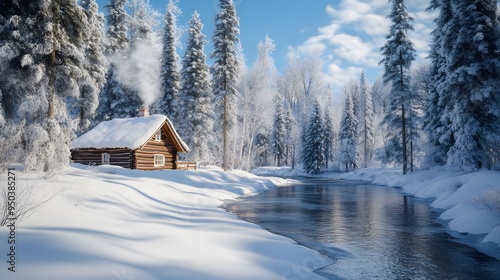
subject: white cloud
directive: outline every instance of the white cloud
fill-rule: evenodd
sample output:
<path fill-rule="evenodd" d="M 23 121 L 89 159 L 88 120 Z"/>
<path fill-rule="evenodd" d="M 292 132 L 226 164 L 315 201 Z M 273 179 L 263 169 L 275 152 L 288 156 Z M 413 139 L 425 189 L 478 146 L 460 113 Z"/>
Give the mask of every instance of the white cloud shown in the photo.
<path fill-rule="evenodd" d="M 326 6 L 325 11 L 331 18 L 331 23 L 318 28 L 318 34 L 307 39 L 302 45 L 290 48 L 290 52 L 309 50 L 322 52 L 325 58 L 326 70 L 329 82 L 335 85 L 340 85 L 351 78 L 357 79 L 362 69 L 373 72 L 379 72 L 383 69 L 377 65 L 382 58 L 379 50 L 385 42 L 390 26 L 390 20 L 386 17 L 390 10 L 390 2 L 386 0 L 343 0 L 336 4 Z M 417 51 L 417 56 L 422 59 L 427 57 L 429 49 L 430 33 L 434 29 L 433 20 L 437 14 L 425 12 L 430 0 L 407 2 L 411 16 L 416 19 L 413 23 L 415 30 L 408 35 L 413 42 Z"/>
<path fill-rule="evenodd" d="M 326 72 L 324 77 L 325 81 L 333 86 L 338 89 L 343 87 L 349 80 L 354 79 L 358 79 L 363 71 L 363 68 L 351 66 L 344 68 L 334 63 L 332 63 L 327 66 Z"/>

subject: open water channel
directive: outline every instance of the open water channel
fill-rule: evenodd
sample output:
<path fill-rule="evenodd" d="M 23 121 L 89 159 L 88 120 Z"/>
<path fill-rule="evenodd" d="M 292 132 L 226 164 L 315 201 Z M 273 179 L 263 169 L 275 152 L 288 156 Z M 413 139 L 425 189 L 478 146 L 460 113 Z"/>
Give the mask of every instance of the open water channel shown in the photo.
<path fill-rule="evenodd" d="M 321 252 L 334 260 L 334 264 L 316 271 L 329 279 L 500 279 L 500 261 L 464 244 L 448 233 L 446 227 L 439 220 L 439 212 L 431 208 L 428 201 L 406 196 L 398 189 L 379 186 L 364 183 L 338 180 L 296 178 L 298 182 L 286 187 L 280 187 L 256 195 L 243 198 L 225 205 L 227 210 L 250 222 L 260 225 L 272 232 L 289 237 L 301 244 Z"/>

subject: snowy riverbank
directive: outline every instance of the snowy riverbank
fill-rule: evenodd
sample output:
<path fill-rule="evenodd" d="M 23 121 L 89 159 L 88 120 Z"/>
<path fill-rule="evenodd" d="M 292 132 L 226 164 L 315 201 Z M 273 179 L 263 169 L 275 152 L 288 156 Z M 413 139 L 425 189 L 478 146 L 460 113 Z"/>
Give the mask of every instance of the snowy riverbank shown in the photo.
<path fill-rule="evenodd" d="M 311 271 L 330 263 L 329 259 L 310 249 L 297 245 L 290 239 L 272 234 L 256 225 L 241 220 L 219 207 L 222 201 L 265 190 L 274 186 L 286 184 L 286 180 L 275 178 L 261 178 L 245 172 L 223 172 L 217 169 L 190 171 L 158 171 L 148 172 L 109 167 L 89 168 L 76 164 L 47 180 L 38 179 L 33 175 L 16 173 L 16 182 L 18 191 L 27 186 L 34 191 L 30 196 L 33 201 L 56 196 L 15 227 L 16 251 L 16 272 L 9 271 L 7 261 L 9 229 L 5 227 L 0 228 L 0 279 L 206 279 L 278 279 L 282 278 L 323 279 Z M 7 184 L 6 174 L 1 174 L 0 183 Z"/>
<path fill-rule="evenodd" d="M 348 173 L 332 173 L 326 172 L 318 176 L 329 178 L 367 181 L 375 184 L 393 187 L 401 187 L 405 193 L 420 198 L 432 200 L 431 206 L 442 211 L 440 217 L 449 228 L 451 232 L 459 235 L 468 243 L 475 246 L 482 251 L 500 259 L 500 172 L 490 171 L 483 171 L 467 174 L 460 171 L 437 167 L 433 169 L 417 171 L 411 174 L 403 176 L 400 169 L 378 168 L 371 168 L 361 169 Z M 288 167 L 265 167 L 254 170 L 254 174 L 274 176 L 302 176 L 306 174 L 300 169 L 292 170 Z"/>

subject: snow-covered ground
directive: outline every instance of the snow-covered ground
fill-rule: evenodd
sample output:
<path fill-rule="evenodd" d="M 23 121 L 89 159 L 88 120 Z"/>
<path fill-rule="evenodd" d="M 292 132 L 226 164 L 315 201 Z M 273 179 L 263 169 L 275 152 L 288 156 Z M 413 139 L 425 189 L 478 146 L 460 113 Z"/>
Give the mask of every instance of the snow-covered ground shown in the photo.
<path fill-rule="evenodd" d="M 0 228 L 0 279 L 117 279 L 281 279 L 323 279 L 311 271 L 331 263 L 329 259 L 284 237 L 272 234 L 256 225 L 241 220 L 218 206 L 224 201 L 288 183 L 280 178 L 261 178 L 245 172 L 226 172 L 216 169 L 192 171 L 140 171 L 109 167 L 90 167 L 75 165 L 46 180 L 40 179 L 33 175 L 16 173 L 17 189 L 28 188 L 33 190 L 30 196 L 33 201 L 54 197 L 15 227 L 16 264 L 14 272 L 9 271 L 8 255 L 9 249 L 8 238 L 11 234 L 7 227 Z M 6 174 L 1 174 L 0 179 L 1 184 L 7 184 Z"/>
<path fill-rule="evenodd" d="M 452 170 L 441 167 L 437 167 L 429 170 L 422 170 L 403 176 L 401 169 L 379 168 L 366 168 L 347 173 L 326 172 L 318 176 L 328 178 L 369 181 L 375 184 L 393 187 L 401 187 L 405 193 L 420 198 L 432 200 L 431 206 L 442 212 L 440 217 L 449 228 L 451 232 L 462 238 L 465 242 L 474 246 L 482 251 L 500 259 L 500 172 L 492 171 L 483 171 L 466 174 L 457 170 Z M 254 174 L 274 176 L 302 176 L 306 175 L 303 170 L 299 168 L 292 170 L 288 167 L 264 167 L 255 170 Z"/>

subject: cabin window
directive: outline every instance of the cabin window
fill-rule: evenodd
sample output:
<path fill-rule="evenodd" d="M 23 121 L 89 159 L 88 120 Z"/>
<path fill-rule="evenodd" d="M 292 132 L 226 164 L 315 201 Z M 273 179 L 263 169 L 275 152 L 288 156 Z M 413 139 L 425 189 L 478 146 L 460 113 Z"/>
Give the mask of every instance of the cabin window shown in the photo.
<path fill-rule="evenodd" d="M 104 165 L 109 165 L 110 163 L 110 154 L 108 153 L 102 153 L 101 156 L 101 163 Z"/>
<path fill-rule="evenodd" d="M 165 156 L 161 154 L 155 154 L 154 157 L 154 166 L 157 167 L 164 166 L 165 164 Z"/>
<path fill-rule="evenodd" d="M 161 130 L 159 130 L 155 135 L 155 141 L 161 141 Z"/>

